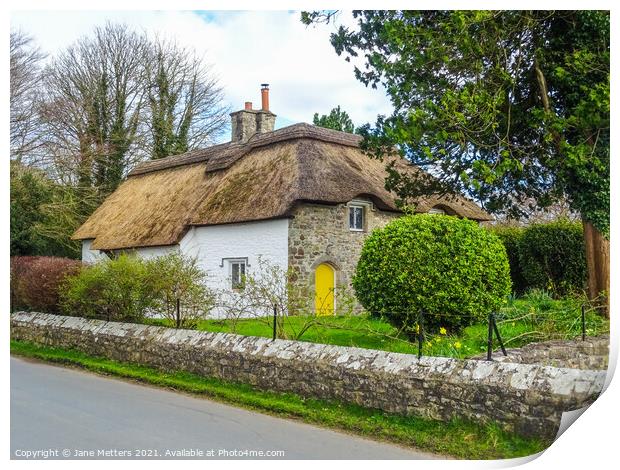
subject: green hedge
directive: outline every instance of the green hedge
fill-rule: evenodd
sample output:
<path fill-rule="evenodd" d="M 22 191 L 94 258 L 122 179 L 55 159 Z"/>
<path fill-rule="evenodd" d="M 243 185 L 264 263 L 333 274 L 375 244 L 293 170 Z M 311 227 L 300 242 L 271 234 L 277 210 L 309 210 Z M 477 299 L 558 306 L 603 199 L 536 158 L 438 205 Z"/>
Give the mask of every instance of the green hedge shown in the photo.
<path fill-rule="evenodd" d="M 440 215 L 418 214 L 400 218 L 371 233 L 365 241 L 353 280 L 353 285 L 360 303 L 374 316 L 381 316 L 397 327 L 414 337 L 416 317 L 419 311 L 425 311 L 424 323 L 427 329 L 435 330 L 442 326 L 451 329 L 457 329 L 484 320 L 488 313 L 498 310 L 506 300 L 511 291 L 508 259 L 503 244 L 496 236 L 473 221 Z"/>
<path fill-rule="evenodd" d="M 521 272 L 528 288 L 535 288 L 544 289 L 560 296 L 582 291 L 585 286 L 587 275 L 583 229 L 581 224 L 564 220 L 560 220 L 555 222 L 542 224 L 533 224 L 525 229 L 519 245 L 519 260 Z"/>
<path fill-rule="evenodd" d="M 531 289 L 542 289 L 556 296 L 561 296 L 580 292 L 584 289 L 587 277 L 582 225 L 577 222 L 572 222 L 566 219 L 561 219 L 550 223 L 539 223 L 524 227 L 495 227 L 490 229 L 503 241 L 508 255 L 513 289 L 516 294 L 522 294 Z"/>
<path fill-rule="evenodd" d="M 524 229 L 520 227 L 495 227 L 490 230 L 500 238 L 506 250 L 510 267 L 510 275 L 512 282 L 512 288 L 514 293 L 519 294 L 525 293 L 528 287 L 527 281 L 525 279 L 522 274 L 521 268 L 521 264 L 519 260 L 519 246 L 523 237 Z"/>

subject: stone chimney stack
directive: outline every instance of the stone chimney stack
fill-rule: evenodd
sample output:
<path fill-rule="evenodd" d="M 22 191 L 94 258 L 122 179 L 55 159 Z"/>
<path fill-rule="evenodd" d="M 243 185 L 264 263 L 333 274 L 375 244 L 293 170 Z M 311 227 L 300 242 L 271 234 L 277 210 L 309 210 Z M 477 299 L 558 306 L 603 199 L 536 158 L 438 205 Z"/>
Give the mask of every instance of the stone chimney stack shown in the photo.
<path fill-rule="evenodd" d="M 231 113 L 232 137 L 231 142 L 246 143 L 250 138 L 256 134 L 274 131 L 276 115 L 269 110 L 269 84 L 261 84 L 261 110 L 256 110 L 252 109 L 252 102 L 245 102 L 245 106 L 243 110 L 238 111 Z"/>

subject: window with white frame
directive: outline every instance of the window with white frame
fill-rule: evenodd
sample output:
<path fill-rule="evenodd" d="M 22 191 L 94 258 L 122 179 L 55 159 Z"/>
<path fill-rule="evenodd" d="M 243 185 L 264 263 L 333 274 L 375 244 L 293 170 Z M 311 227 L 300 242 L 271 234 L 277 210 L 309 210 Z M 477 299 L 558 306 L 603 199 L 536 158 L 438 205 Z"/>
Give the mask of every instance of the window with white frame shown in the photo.
<path fill-rule="evenodd" d="M 364 206 L 360 205 L 349 205 L 349 226 L 350 230 L 355 231 L 364 231 Z"/>
<path fill-rule="evenodd" d="M 439 207 L 433 207 L 427 212 L 430 214 L 436 214 L 445 215 L 446 213 L 446 212 L 443 208 Z"/>
<path fill-rule="evenodd" d="M 245 285 L 245 281 L 247 261 L 245 260 L 230 260 L 231 288 L 234 290 L 240 290 L 244 289 Z"/>

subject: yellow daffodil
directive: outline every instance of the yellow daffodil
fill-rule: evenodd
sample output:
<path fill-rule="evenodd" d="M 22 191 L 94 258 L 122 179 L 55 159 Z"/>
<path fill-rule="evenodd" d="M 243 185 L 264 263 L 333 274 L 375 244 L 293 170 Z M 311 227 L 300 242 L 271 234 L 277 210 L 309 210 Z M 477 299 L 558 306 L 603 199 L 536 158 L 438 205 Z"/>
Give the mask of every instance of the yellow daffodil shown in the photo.
<path fill-rule="evenodd" d="M 454 343 L 454 347 L 457 349 L 460 349 L 462 346 L 460 342 L 458 341 Z"/>
<path fill-rule="evenodd" d="M 447 331 L 445 327 L 440 327 L 439 331 L 441 335 L 446 335 L 447 333 Z"/>

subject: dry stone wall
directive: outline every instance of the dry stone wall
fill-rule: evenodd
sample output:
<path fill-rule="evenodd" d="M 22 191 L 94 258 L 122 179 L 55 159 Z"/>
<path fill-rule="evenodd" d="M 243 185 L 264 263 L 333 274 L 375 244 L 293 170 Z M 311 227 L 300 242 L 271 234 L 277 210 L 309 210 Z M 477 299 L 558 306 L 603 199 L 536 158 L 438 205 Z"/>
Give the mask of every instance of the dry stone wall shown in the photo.
<path fill-rule="evenodd" d="M 570 340 L 555 340 L 528 344 L 520 348 L 507 350 L 507 356 L 503 355 L 501 351 L 494 352 L 492 357 L 495 361 L 530 364 L 541 364 L 550 366 L 590 370 L 607 370 L 609 360 L 609 335 L 596 337 L 587 337 L 584 341 L 580 339 Z M 486 353 L 475 358 L 482 360 L 486 359 Z"/>
<path fill-rule="evenodd" d="M 552 438 L 557 432 L 562 412 L 580 408 L 592 402 L 602 390 L 606 372 L 534 365 L 432 357 L 424 357 L 373 350 L 253 337 L 103 321 L 38 313 L 17 312 L 11 315 L 11 335 L 13 339 L 66 348 L 73 348 L 88 354 L 152 366 L 165 371 L 181 370 L 234 382 L 250 384 L 260 389 L 282 392 L 291 392 L 310 397 L 348 402 L 397 414 L 421 416 L 441 420 L 463 418 L 480 422 L 496 421 L 506 429 L 525 435 Z"/>

